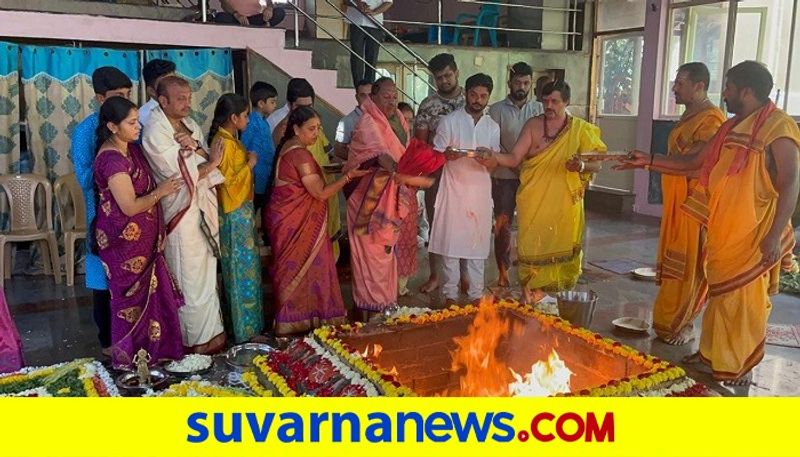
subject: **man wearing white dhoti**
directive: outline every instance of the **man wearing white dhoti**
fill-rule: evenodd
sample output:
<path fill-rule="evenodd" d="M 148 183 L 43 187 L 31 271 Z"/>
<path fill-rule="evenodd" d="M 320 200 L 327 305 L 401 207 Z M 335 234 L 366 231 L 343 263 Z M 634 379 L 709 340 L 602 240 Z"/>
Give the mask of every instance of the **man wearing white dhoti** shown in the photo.
<path fill-rule="evenodd" d="M 210 154 L 203 150 L 204 137 L 199 126 L 189 117 L 191 102 L 191 89 L 186 81 L 176 76 L 167 76 L 158 83 L 157 91 L 159 106 L 154 108 L 143 130 L 143 146 L 155 178 L 159 182 L 174 176 L 181 176 L 185 182 L 180 191 L 160 200 L 168 232 L 165 247 L 165 255 L 171 271 L 184 294 L 185 304 L 179 311 L 183 343 L 187 351 L 201 353 L 216 353 L 225 347 L 225 337 L 217 288 L 218 212 L 215 186 L 224 180 L 217 169 L 222 154 L 216 144 Z"/>
<path fill-rule="evenodd" d="M 489 257 L 492 226 L 492 215 L 491 176 L 486 162 L 479 158 L 469 158 L 453 151 L 457 149 L 486 150 L 498 151 L 500 147 L 500 127 L 485 111 L 493 86 L 491 78 L 484 74 L 475 74 L 466 81 L 466 106 L 441 118 L 433 142 L 434 149 L 447 155 L 448 160 L 444 167 L 436 200 L 429 251 L 443 256 L 442 268 L 444 280 L 442 294 L 448 304 L 455 303 L 458 299 L 460 277 L 468 279 L 469 285 L 467 293 L 469 299 L 475 301 L 481 298 L 484 287 L 484 262 Z"/>

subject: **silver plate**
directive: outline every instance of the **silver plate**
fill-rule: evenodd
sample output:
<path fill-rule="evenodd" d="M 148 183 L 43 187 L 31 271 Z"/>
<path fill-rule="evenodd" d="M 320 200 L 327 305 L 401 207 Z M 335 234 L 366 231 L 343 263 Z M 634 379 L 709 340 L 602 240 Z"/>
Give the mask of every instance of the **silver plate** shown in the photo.
<path fill-rule="evenodd" d="M 239 372 L 243 372 L 253 368 L 253 360 L 256 356 L 268 354 L 276 349 L 266 344 L 258 343 L 244 343 L 230 348 L 226 354 L 226 363 L 230 368 Z"/>
<path fill-rule="evenodd" d="M 162 369 L 155 367 L 151 367 L 150 370 L 151 383 L 148 385 L 139 384 L 139 381 L 137 373 L 129 371 L 124 372 L 116 378 L 115 383 L 118 388 L 129 395 L 143 395 L 149 387 L 154 390 L 157 390 L 165 386 L 168 380 L 168 376 Z"/>

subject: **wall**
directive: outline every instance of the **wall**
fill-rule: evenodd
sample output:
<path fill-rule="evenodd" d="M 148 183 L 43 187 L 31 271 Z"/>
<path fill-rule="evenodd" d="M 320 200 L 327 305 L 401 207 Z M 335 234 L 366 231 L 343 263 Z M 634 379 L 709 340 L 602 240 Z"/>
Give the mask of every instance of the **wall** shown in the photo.
<path fill-rule="evenodd" d="M 601 130 L 602 138 L 608 147 L 609 151 L 617 151 L 630 150 L 634 148 L 636 144 L 636 131 L 637 121 L 636 117 L 606 116 L 599 116 L 596 121 Z M 604 166 L 602 171 L 595 176 L 594 184 L 630 191 L 634 191 L 634 174 L 633 170 L 619 171 L 610 170 L 614 162 L 607 162 Z"/>
<path fill-rule="evenodd" d="M 448 52 L 453 54 L 459 67 L 462 85 L 468 76 L 480 72 L 490 75 L 495 83 L 495 89 L 492 95 L 492 102 L 500 100 L 506 96 L 507 67 L 519 61 L 526 61 L 537 71 L 552 69 L 564 69 L 567 81 L 572 89 L 572 106 L 569 111 L 581 117 L 587 117 L 590 54 L 586 52 L 547 51 L 501 48 L 477 48 L 453 46 L 411 45 L 411 49 L 426 61 L 439 53 Z M 303 40 L 300 47 L 304 49 L 313 49 L 313 68 L 338 69 L 338 85 L 343 88 L 352 86 L 349 63 L 350 57 L 346 50 L 331 40 Z M 387 44 L 386 47 L 410 65 L 414 62 L 413 58 L 397 44 Z M 394 59 L 385 51 L 381 50 L 378 60 L 378 67 L 381 67 L 381 62 L 394 63 Z"/>
<path fill-rule="evenodd" d="M 257 53 L 252 51 L 248 51 L 247 56 L 247 88 L 257 81 L 263 81 L 271 84 L 278 90 L 278 107 L 282 106 L 285 102 L 287 84 L 292 77 L 279 67 Z M 338 123 L 341 118 L 341 114 L 334 108 L 323 100 L 317 97 L 314 108 L 320 116 L 324 132 L 330 141 L 333 142 L 336 129 Z"/>

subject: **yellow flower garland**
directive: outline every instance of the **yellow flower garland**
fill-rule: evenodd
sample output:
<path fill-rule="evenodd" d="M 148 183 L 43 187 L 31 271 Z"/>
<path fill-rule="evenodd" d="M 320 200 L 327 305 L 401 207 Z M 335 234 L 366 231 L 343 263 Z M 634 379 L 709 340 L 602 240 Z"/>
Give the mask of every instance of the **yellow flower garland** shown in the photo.
<path fill-rule="evenodd" d="M 264 388 L 258 380 L 257 376 L 254 372 L 248 371 L 250 372 L 245 372 L 242 376 L 242 380 L 257 396 L 264 397 L 272 397 L 273 393 L 271 390 Z"/>
<path fill-rule="evenodd" d="M 202 382 L 196 381 L 184 381 L 180 383 L 172 385 L 168 388 L 161 392 L 160 396 L 165 397 L 185 397 L 189 396 L 189 392 L 193 391 L 208 397 L 244 397 L 248 396 L 245 392 L 219 386 L 207 385 Z"/>

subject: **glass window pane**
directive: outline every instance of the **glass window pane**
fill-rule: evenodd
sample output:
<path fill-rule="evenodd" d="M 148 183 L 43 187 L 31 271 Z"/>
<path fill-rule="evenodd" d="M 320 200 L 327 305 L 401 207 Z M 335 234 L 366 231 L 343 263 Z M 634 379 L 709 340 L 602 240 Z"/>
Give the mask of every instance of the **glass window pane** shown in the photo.
<path fill-rule="evenodd" d="M 683 63 L 695 61 L 703 62 L 708 66 L 710 74 L 709 97 L 716 105 L 720 102 L 724 75 L 724 59 L 728 12 L 728 3 L 703 5 L 684 8 L 676 8 L 671 11 L 667 53 L 667 65 L 665 65 L 665 83 L 662 89 L 662 115 L 677 116 L 682 112 L 682 106 L 676 105 L 671 90 L 678 67 Z"/>
<path fill-rule="evenodd" d="M 642 35 L 626 35 L 628 36 L 606 37 L 601 40 L 601 47 L 602 51 L 601 60 L 600 90 L 598 106 L 598 112 L 602 115 L 636 115 L 638 111 L 638 101 L 641 70 L 643 39 Z"/>
<path fill-rule="evenodd" d="M 597 31 L 600 32 L 634 28 L 644 27 L 646 6 L 646 0 L 598 0 L 597 7 Z"/>
<path fill-rule="evenodd" d="M 774 84 L 771 96 L 772 100 L 776 101 L 779 107 L 783 107 L 786 96 L 786 82 L 789 54 L 789 43 L 791 35 L 791 26 L 793 10 L 793 1 L 779 2 L 771 0 L 743 0 L 738 4 L 736 30 L 732 63 L 734 65 L 744 60 L 756 60 L 765 64 L 773 75 Z"/>

